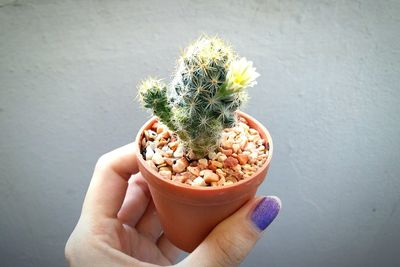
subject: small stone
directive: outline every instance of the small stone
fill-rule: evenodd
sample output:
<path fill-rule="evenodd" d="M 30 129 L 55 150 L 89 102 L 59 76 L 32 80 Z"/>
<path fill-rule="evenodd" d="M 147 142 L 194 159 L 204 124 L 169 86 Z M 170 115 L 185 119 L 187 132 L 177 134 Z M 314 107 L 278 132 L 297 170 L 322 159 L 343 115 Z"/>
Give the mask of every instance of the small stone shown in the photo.
<path fill-rule="evenodd" d="M 225 177 L 220 177 L 220 179 L 217 183 L 218 186 L 223 186 L 226 181 Z"/>
<path fill-rule="evenodd" d="M 243 178 L 244 172 L 243 173 L 240 169 L 236 168 L 241 166 L 239 165 L 238 164 L 235 168 L 235 171 L 230 174 L 234 177 L 238 180 L 239 180 Z"/>
<path fill-rule="evenodd" d="M 146 160 L 151 160 L 153 158 L 154 154 L 154 152 L 152 148 L 151 147 L 147 147 L 146 150 L 145 156 Z"/>
<path fill-rule="evenodd" d="M 267 157 L 267 155 L 263 153 L 263 154 L 258 155 L 257 160 L 260 160 L 268 158 Z"/>
<path fill-rule="evenodd" d="M 251 141 L 255 143 L 256 145 L 261 138 L 258 134 L 256 135 L 252 135 L 249 137 L 249 141 Z"/>
<path fill-rule="evenodd" d="M 211 160 L 215 160 L 217 158 L 217 154 L 213 151 L 208 153 L 208 158 Z"/>
<path fill-rule="evenodd" d="M 200 171 L 199 167 L 194 167 L 191 166 L 187 167 L 187 170 L 191 173 L 196 176 L 199 176 L 200 175 Z"/>
<path fill-rule="evenodd" d="M 244 129 L 247 133 L 248 132 L 250 128 L 248 124 L 241 124 L 241 125 Z"/>
<path fill-rule="evenodd" d="M 151 130 L 148 130 L 144 132 L 147 139 L 148 140 L 155 140 L 157 136 L 157 133 Z"/>
<path fill-rule="evenodd" d="M 162 155 L 157 150 L 156 154 L 155 152 L 152 158 L 153 162 L 157 165 L 164 163 L 165 161 Z"/>
<path fill-rule="evenodd" d="M 162 148 L 166 147 L 166 146 L 168 143 L 169 142 L 165 140 L 162 140 L 158 141 L 157 147 L 162 147 Z"/>
<path fill-rule="evenodd" d="M 265 144 L 265 140 L 264 139 L 260 139 L 255 143 L 259 146 L 264 145 Z"/>
<path fill-rule="evenodd" d="M 221 144 L 222 146 L 223 147 L 227 149 L 228 149 L 232 148 L 233 142 L 231 139 L 224 139 Z"/>
<path fill-rule="evenodd" d="M 176 176 L 178 175 L 174 175 L 173 177 L 172 175 L 172 180 L 176 182 L 183 183 L 185 183 L 188 178 L 187 176 L 181 176 L 183 175 Z"/>
<path fill-rule="evenodd" d="M 153 170 L 157 172 L 158 172 L 158 169 L 152 160 L 147 160 L 146 162 L 149 167 Z"/>
<path fill-rule="evenodd" d="M 253 135 L 259 135 L 258 131 L 252 128 L 250 128 L 249 131 L 250 134 Z"/>
<path fill-rule="evenodd" d="M 232 145 L 233 152 L 236 153 L 238 152 L 240 148 L 240 144 L 235 143 L 235 144 Z"/>
<path fill-rule="evenodd" d="M 171 167 L 166 165 L 167 164 L 161 164 L 166 166 L 159 167 L 159 171 L 172 171 L 172 168 Z"/>
<path fill-rule="evenodd" d="M 161 170 L 163 171 L 159 171 L 159 174 L 165 178 L 166 179 L 170 179 L 172 178 L 172 174 L 171 171 L 167 170 L 169 171 L 165 170 Z"/>
<path fill-rule="evenodd" d="M 156 129 L 157 134 L 159 134 L 165 131 L 166 131 L 166 127 L 165 126 L 161 124 L 157 124 Z"/>
<path fill-rule="evenodd" d="M 225 178 L 226 174 L 222 169 L 216 169 L 216 174 L 221 178 L 219 179 Z"/>
<path fill-rule="evenodd" d="M 224 184 L 223 185 L 225 186 L 234 184 L 232 183 L 234 182 L 230 180 L 226 180 Z"/>
<path fill-rule="evenodd" d="M 204 176 L 204 180 L 206 183 L 217 182 L 219 180 L 219 176 L 215 173 L 210 170 L 205 170 Z"/>
<path fill-rule="evenodd" d="M 192 182 L 192 185 L 195 186 L 204 186 L 207 184 L 203 181 L 205 180 L 201 177 L 199 177 L 195 178 Z"/>
<path fill-rule="evenodd" d="M 245 135 L 243 139 L 241 139 L 240 146 L 241 149 L 244 150 L 248 142 L 247 138 Z"/>
<path fill-rule="evenodd" d="M 251 142 L 248 142 L 246 146 L 245 145 L 245 150 L 252 151 L 256 149 L 256 147 L 255 143 Z"/>
<path fill-rule="evenodd" d="M 218 161 L 213 160 L 212 159 L 211 164 L 218 168 L 222 168 L 223 166 L 223 164 L 222 163 Z"/>
<path fill-rule="evenodd" d="M 166 139 L 170 137 L 170 135 L 169 131 L 166 131 L 162 132 L 160 136 L 161 138 Z"/>
<path fill-rule="evenodd" d="M 169 142 L 168 146 L 169 146 L 171 150 L 175 151 L 177 148 L 179 143 L 176 141 L 174 142 Z"/>
<path fill-rule="evenodd" d="M 150 147 L 154 152 L 157 146 L 155 142 L 149 141 L 147 143 L 147 147 Z"/>
<path fill-rule="evenodd" d="M 242 169 L 246 171 L 246 172 L 250 171 L 254 171 L 255 170 L 254 167 L 248 164 L 246 164 L 242 166 Z"/>
<path fill-rule="evenodd" d="M 208 164 L 208 160 L 203 158 L 204 159 L 199 159 L 198 162 L 198 166 L 199 168 L 203 169 L 207 168 Z"/>
<path fill-rule="evenodd" d="M 230 176 L 225 179 L 228 181 L 232 181 L 232 183 L 236 183 L 238 181 L 235 177 L 231 176 Z"/>
<path fill-rule="evenodd" d="M 246 172 L 243 176 L 243 179 L 247 179 L 251 177 L 252 173 L 251 174 L 247 173 Z"/>
<path fill-rule="evenodd" d="M 227 158 L 227 156 L 225 154 L 221 153 L 219 153 L 218 160 L 220 162 L 224 162 Z"/>
<path fill-rule="evenodd" d="M 233 150 L 231 149 L 224 149 L 220 147 L 219 149 L 220 151 L 221 152 L 225 155 L 227 156 L 231 156 L 233 152 Z"/>
<path fill-rule="evenodd" d="M 159 169 L 163 167 L 168 167 L 167 162 L 166 164 L 165 162 L 157 166 Z M 171 168 L 170 170 L 172 170 Z"/>
<path fill-rule="evenodd" d="M 175 163 L 176 159 L 172 158 L 165 158 L 165 162 L 170 166 L 171 166 Z"/>
<path fill-rule="evenodd" d="M 249 163 L 253 163 L 257 160 L 258 154 L 257 152 L 252 152 L 249 156 Z"/>
<path fill-rule="evenodd" d="M 233 129 L 235 133 L 239 135 L 243 133 L 244 133 L 244 129 L 242 127 L 236 126 L 238 127 L 234 127 L 234 129 Z"/>
<path fill-rule="evenodd" d="M 180 173 L 184 171 L 189 165 L 188 161 L 183 157 L 182 158 L 176 161 L 173 165 L 172 167 L 174 172 L 176 173 Z"/>
<path fill-rule="evenodd" d="M 238 164 L 238 160 L 235 158 L 230 156 L 230 157 L 227 158 L 224 162 L 224 167 L 229 168 L 235 167 Z"/>
<path fill-rule="evenodd" d="M 250 151 L 244 151 L 241 153 L 248 156 L 252 153 Z"/>
<path fill-rule="evenodd" d="M 238 160 L 241 165 L 243 165 L 247 163 L 249 159 L 249 157 L 247 155 L 243 154 L 239 154 L 237 157 Z"/>
<path fill-rule="evenodd" d="M 181 158 L 183 155 L 184 149 L 182 145 L 179 145 L 175 151 L 173 155 L 175 158 Z"/>
<path fill-rule="evenodd" d="M 162 155 L 165 159 L 166 158 L 171 158 L 173 155 L 173 151 L 169 150 L 171 151 L 163 152 Z"/>
<path fill-rule="evenodd" d="M 208 166 L 208 170 L 209 169 L 213 171 L 216 171 L 217 169 L 218 168 L 214 165 L 213 164 L 211 160 Z"/>
<path fill-rule="evenodd" d="M 185 177 L 185 179 L 191 179 L 191 173 L 186 171 L 184 173 L 183 171 L 180 175 Z"/>
<path fill-rule="evenodd" d="M 231 168 L 234 172 L 241 172 L 241 165 L 239 164 L 236 165 Z"/>

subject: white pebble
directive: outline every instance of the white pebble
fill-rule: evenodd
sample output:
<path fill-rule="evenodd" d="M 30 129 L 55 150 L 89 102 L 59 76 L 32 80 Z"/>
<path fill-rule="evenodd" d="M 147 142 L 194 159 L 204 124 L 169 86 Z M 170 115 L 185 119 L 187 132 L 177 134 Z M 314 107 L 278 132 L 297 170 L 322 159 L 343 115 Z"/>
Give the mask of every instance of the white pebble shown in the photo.
<path fill-rule="evenodd" d="M 207 168 L 208 164 L 208 163 L 207 159 L 202 158 L 204 159 L 199 159 L 198 162 L 198 166 L 203 169 L 206 168 Z"/>
<path fill-rule="evenodd" d="M 146 148 L 146 152 L 145 156 L 146 160 L 151 160 L 153 158 L 154 154 L 154 152 L 152 148 L 150 147 L 148 147 Z"/>
<path fill-rule="evenodd" d="M 249 162 L 252 163 L 253 163 L 257 160 L 258 154 L 257 152 L 252 152 L 249 156 Z"/>
<path fill-rule="evenodd" d="M 236 144 L 236 143 L 232 145 L 233 152 L 236 153 L 237 153 L 240 148 L 240 144 Z"/>
<path fill-rule="evenodd" d="M 152 160 L 155 164 L 159 165 L 165 162 L 165 161 L 162 155 L 157 151 L 156 154 L 155 152 L 152 158 Z"/>
<path fill-rule="evenodd" d="M 184 171 L 188 165 L 189 165 L 187 161 L 182 159 L 178 159 L 180 160 L 177 160 L 175 164 L 173 164 L 172 168 L 175 173 L 180 173 Z"/>
<path fill-rule="evenodd" d="M 217 158 L 217 154 L 214 152 L 212 151 L 208 153 L 208 158 L 212 160 L 215 160 Z"/>
<path fill-rule="evenodd" d="M 149 147 L 154 151 L 156 148 L 156 144 L 154 142 L 148 141 L 147 147 Z"/>
<path fill-rule="evenodd" d="M 194 179 L 192 183 L 193 186 L 204 186 L 207 184 L 203 181 L 205 180 L 201 177 L 198 177 Z"/>
<path fill-rule="evenodd" d="M 226 155 L 221 153 L 218 157 L 218 161 L 222 162 L 226 160 L 227 158 L 227 156 Z"/>
<path fill-rule="evenodd" d="M 173 155 L 175 158 L 181 158 L 183 155 L 183 151 L 184 149 L 182 145 L 179 145 Z"/>
<path fill-rule="evenodd" d="M 148 166 L 152 169 L 157 172 L 158 170 L 158 169 L 155 165 L 152 160 L 147 160 L 146 162 Z"/>
<path fill-rule="evenodd" d="M 252 151 L 256 149 L 256 145 L 252 142 L 248 142 L 245 148 L 245 150 Z"/>
<path fill-rule="evenodd" d="M 171 179 L 172 178 L 172 174 L 171 171 L 167 170 L 161 170 L 163 171 L 159 171 L 159 174 L 165 178 L 167 179 Z"/>

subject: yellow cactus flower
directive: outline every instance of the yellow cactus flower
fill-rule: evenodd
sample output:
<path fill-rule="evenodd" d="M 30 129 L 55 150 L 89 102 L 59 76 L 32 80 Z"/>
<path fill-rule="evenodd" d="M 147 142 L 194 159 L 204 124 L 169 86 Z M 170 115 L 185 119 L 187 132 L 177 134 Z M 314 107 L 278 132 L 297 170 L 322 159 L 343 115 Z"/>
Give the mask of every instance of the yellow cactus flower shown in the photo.
<path fill-rule="evenodd" d="M 237 92 L 247 87 L 251 87 L 257 84 L 256 79 L 260 74 L 256 72 L 256 68 L 252 66 L 254 65 L 252 61 L 248 61 L 243 57 L 239 60 L 235 60 L 230 64 L 226 79 L 227 83 L 226 90 L 233 92 Z"/>

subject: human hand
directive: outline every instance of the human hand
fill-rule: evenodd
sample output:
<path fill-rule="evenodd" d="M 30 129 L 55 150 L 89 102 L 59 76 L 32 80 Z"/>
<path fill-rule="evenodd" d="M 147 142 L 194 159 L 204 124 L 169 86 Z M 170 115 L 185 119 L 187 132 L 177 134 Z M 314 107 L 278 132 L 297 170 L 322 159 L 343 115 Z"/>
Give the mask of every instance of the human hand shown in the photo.
<path fill-rule="evenodd" d="M 65 256 L 71 266 L 141 266 L 172 265 L 179 255 L 180 250 L 173 246 L 163 234 L 146 182 L 139 172 L 135 157 L 134 144 L 129 144 L 106 154 L 101 157 L 96 165 L 92 179 L 84 201 L 80 218 L 66 245 Z M 262 198 L 258 197 L 251 200 L 235 213 L 219 224 L 195 250 L 178 265 L 183 266 L 235 266 L 244 260 L 260 236 L 262 231 L 269 225 L 278 214 L 280 207 L 280 200 L 275 197 Z"/>

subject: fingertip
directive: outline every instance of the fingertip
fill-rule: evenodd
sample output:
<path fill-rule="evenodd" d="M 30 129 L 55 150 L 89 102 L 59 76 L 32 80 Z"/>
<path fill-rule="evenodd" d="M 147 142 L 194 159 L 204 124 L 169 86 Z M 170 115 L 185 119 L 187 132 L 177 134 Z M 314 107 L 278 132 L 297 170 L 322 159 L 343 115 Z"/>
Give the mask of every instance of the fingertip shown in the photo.
<path fill-rule="evenodd" d="M 261 231 L 265 230 L 274 220 L 277 216 L 280 210 L 282 205 L 281 201 L 278 197 L 274 196 L 268 196 L 261 198 L 261 199 L 252 211 L 250 216 L 251 220 L 256 227 Z"/>
<path fill-rule="evenodd" d="M 128 182 L 130 185 L 133 184 L 133 186 L 138 186 L 149 199 L 151 196 L 148 186 L 148 185 L 145 179 L 141 173 L 139 172 L 131 177 Z"/>
<path fill-rule="evenodd" d="M 272 200 L 270 201 L 274 201 L 279 209 L 280 211 L 282 207 L 282 202 L 280 198 L 276 196 L 272 195 L 274 196 L 268 196 L 266 197 Z"/>

